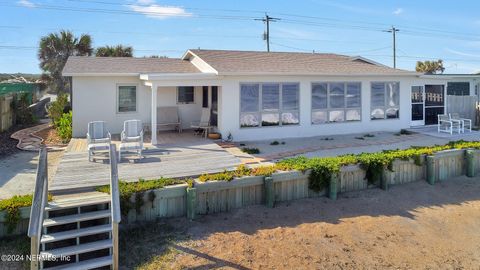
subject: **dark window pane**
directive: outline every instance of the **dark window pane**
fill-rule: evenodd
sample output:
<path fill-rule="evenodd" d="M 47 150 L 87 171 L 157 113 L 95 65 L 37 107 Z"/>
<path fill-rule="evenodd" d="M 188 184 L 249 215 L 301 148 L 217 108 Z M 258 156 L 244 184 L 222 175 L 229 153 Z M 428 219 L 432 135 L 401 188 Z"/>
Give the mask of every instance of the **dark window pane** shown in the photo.
<path fill-rule="evenodd" d="M 470 95 L 470 83 L 468 82 L 448 82 L 447 87 L 447 95 L 451 95 L 466 96 Z"/>
<path fill-rule="evenodd" d="M 411 92 L 411 102 L 414 103 L 422 103 L 423 101 L 423 87 L 421 86 L 413 86 Z"/>
<path fill-rule="evenodd" d="M 312 109 L 323 109 L 327 108 L 327 84 L 321 83 L 323 84 L 312 84 Z"/>
<path fill-rule="evenodd" d="M 425 88 L 425 106 L 444 106 L 444 86 L 442 85 L 426 85 Z"/>
<path fill-rule="evenodd" d="M 423 113 L 424 115 L 423 108 L 423 104 L 412 104 L 412 121 L 423 120 L 424 118 Z"/>
<path fill-rule="evenodd" d="M 135 112 L 136 110 L 136 86 L 119 86 L 118 101 L 118 112 Z"/>
<path fill-rule="evenodd" d="M 258 112 L 259 110 L 259 85 L 257 84 L 242 84 L 241 87 L 241 112 Z"/>
<path fill-rule="evenodd" d="M 204 86 L 202 89 L 202 107 L 204 108 L 208 108 L 208 86 Z"/>
<path fill-rule="evenodd" d="M 178 103 L 193 103 L 194 101 L 194 87 L 188 86 L 186 87 L 178 87 Z"/>
<path fill-rule="evenodd" d="M 425 108 L 425 124 L 428 125 L 438 124 L 438 115 L 440 114 L 444 114 L 444 108 L 442 107 L 438 108 Z"/>

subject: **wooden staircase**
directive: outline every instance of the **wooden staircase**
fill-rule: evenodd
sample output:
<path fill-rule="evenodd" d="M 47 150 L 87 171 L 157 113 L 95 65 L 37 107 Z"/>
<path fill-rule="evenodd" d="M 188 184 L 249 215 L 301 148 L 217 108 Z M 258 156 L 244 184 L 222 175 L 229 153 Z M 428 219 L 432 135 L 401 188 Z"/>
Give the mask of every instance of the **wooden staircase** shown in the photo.
<path fill-rule="evenodd" d="M 115 148 L 113 146 L 110 153 L 111 167 L 111 195 L 96 192 L 68 194 L 57 197 L 51 202 L 47 202 L 48 186 L 47 168 L 46 163 L 47 152 L 45 148 L 40 149 L 39 167 L 37 173 L 37 180 L 31 213 L 29 229 L 29 237 L 31 237 L 31 255 L 38 256 L 39 260 L 32 260 L 31 269 L 118 269 L 118 225 L 120 218 L 117 169 Z"/>

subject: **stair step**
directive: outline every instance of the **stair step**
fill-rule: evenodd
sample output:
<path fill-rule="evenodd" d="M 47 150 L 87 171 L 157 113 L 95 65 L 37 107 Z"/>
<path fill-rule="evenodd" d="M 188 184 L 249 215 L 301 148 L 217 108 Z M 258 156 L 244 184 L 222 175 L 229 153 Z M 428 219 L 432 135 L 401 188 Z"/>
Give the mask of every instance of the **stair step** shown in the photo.
<path fill-rule="evenodd" d="M 91 235 L 103 233 L 110 232 L 112 228 L 110 224 L 104 224 L 106 225 L 95 226 L 73 230 L 71 230 L 55 233 L 42 235 L 41 241 L 42 245 L 44 243 L 49 243 L 62 240 Z"/>
<path fill-rule="evenodd" d="M 84 253 L 100 250 L 112 247 L 112 239 L 108 239 L 104 240 L 77 245 L 60 248 L 41 252 L 39 256 L 46 256 L 43 258 L 54 257 L 59 258 L 62 256 L 69 256 Z"/>
<path fill-rule="evenodd" d="M 92 269 L 105 266 L 111 265 L 113 261 L 113 257 L 111 256 L 106 256 L 98 258 L 83 261 L 66 265 L 58 266 L 49 268 L 45 268 L 43 269 L 54 270 L 77 270 Z"/>
<path fill-rule="evenodd" d="M 44 220 L 43 225 L 45 227 L 60 225 L 77 222 L 83 221 L 92 220 L 103 218 L 110 217 L 112 211 L 108 210 L 102 210 L 100 211 L 96 211 L 79 214 L 63 216 L 59 217 L 49 218 Z"/>
<path fill-rule="evenodd" d="M 79 197 L 60 200 L 56 200 L 52 202 L 49 202 L 47 206 L 45 208 L 46 211 L 59 210 L 64 209 L 75 208 L 84 206 L 88 206 L 101 204 L 110 203 L 110 197 L 108 196 L 95 196 L 97 197 L 83 198 L 77 198 Z"/>

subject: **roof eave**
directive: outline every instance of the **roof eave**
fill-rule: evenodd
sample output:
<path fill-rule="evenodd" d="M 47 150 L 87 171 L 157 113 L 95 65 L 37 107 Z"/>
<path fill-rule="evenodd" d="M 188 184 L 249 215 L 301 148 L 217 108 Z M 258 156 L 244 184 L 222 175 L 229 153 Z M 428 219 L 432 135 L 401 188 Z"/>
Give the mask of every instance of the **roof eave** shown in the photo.
<path fill-rule="evenodd" d="M 218 75 L 214 73 L 147 73 L 143 74 L 140 74 L 140 79 L 143 80 L 162 80 L 181 79 L 191 78 L 196 79 L 203 79 L 218 78 Z"/>
<path fill-rule="evenodd" d="M 349 76 L 378 76 L 382 77 L 389 76 L 419 76 L 420 74 L 413 72 L 405 72 L 397 73 L 399 72 L 385 73 L 319 73 L 312 73 L 290 72 L 221 72 L 217 75 L 230 76 L 263 76 L 267 75 L 274 76 L 332 76 L 337 77 L 344 76 L 348 77 Z"/>
<path fill-rule="evenodd" d="M 93 77 L 112 76 L 138 76 L 141 74 L 139 73 L 99 73 L 91 72 L 87 73 L 73 72 L 64 72 L 63 74 L 62 72 L 62 76 L 81 77 Z"/>

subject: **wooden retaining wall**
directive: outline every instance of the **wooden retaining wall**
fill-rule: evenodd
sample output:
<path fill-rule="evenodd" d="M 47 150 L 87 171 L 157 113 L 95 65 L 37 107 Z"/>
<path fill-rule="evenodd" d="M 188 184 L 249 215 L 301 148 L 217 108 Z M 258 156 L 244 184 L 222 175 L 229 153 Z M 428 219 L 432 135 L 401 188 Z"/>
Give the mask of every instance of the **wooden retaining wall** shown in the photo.
<path fill-rule="evenodd" d="M 465 154 L 465 150 L 447 150 L 435 154 L 435 177 L 436 181 L 443 181 L 448 179 L 454 177 L 465 175 L 466 169 Z"/>
<path fill-rule="evenodd" d="M 28 230 L 29 222 L 30 211 L 30 207 L 23 207 L 19 209 L 21 218 L 16 227 L 11 233 L 10 231 L 9 233 L 7 224 L 5 223 L 6 219 L 6 211 L 1 211 L 0 214 L 0 238 L 7 236 L 14 235 L 26 234 Z"/>
<path fill-rule="evenodd" d="M 359 165 L 350 165 L 342 167 L 340 173 L 340 177 L 338 178 L 337 187 L 339 187 L 338 192 L 341 193 L 359 190 L 363 190 L 368 188 L 368 181 L 365 177 L 366 173 L 365 171 L 361 169 Z"/>
<path fill-rule="evenodd" d="M 421 159 L 421 166 L 417 165 L 414 160 L 410 159 L 411 160 L 394 160 L 392 166 L 393 176 L 390 180 L 389 184 L 392 185 L 403 184 L 416 181 L 425 180 L 426 178 L 426 169 L 425 158 L 424 155 Z"/>
<path fill-rule="evenodd" d="M 252 176 L 239 179 L 235 179 L 229 182 L 223 181 L 202 183 L 202 182 L 195 181 L 196 193 L 196 214 L 205 214 L 223 212 L 233 209 L 252 205 L 263 204 L 265 200 L 264 195 L 264 177 L 258 176 Z"/>
<path fill-rule="evenodd" d="M 150 191 L 144 192 L 143 197 L 144 204 L 139 211 L 132 209 L 129 211 L 126 223 L 133 223 L 137 221 L 153 221 L 160 218 L 178 217 L 186 215 L 186 184 L 179 184 L 181 185 L 168 186 L 161 189 L 151 190 L 155 194 L 153 202 L 150 198 Z M 133 204 L 135 201 L 135 194 L 130 199 Z"/>
<path fill-rule="evenodd" d="M 15 96 L 11 94 L 7 95 L 0 95 L 0 132 L 2 132 L 8 130 L 14 123 L 13 115 L 13 111 L 11 105 Z"/>

